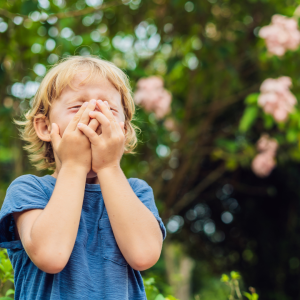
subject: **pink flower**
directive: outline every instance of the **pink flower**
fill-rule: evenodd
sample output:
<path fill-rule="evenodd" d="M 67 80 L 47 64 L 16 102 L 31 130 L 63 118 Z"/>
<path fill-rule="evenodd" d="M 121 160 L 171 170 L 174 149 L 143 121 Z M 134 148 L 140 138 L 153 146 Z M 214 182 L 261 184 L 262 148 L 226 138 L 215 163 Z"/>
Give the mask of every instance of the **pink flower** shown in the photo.
<path fill-rule="evenodd" d="M 280 15 L 275 14 L 272 18 L 271 24 L 267 26 L 262 27 L 259 32 L 259 36 L 265 39 L 267 48 L 269 52 L 278 56 L 282 56 L 287 50 L 296 50 L 300 43 L 300 33 L 298 29 L 297 22 L 295 19 Z"/>
<path fill-rule="evenodd" d="M 172 99 L 171 93 L 164 89 L 164 85 L 163 81 L 160 77 L 156 76 L 150 76 L 152 77 L 144 78 L 140 79 L 137 84 L 137 90 L 134 95 L 134 100 L 136 104 L 143 106 L 146 111 L 153 111 L 158 119 L 161 119 L 171 111 L 171 107 L 170 107 Z"/>
<path fill-rule="evenodd" d="M 297 101 L 294 95 L 290 92 L 289 88 L 292 84 L 291 78 L 284 76 L 277 79 L 266 79 L 262 84 L 260 88 L 261 93 L 258 99 L 258 105 L 262 107 L 265 113 L 270 114 L 274 117 L 274 119 L 278 122 L 286 121 L 288 114 L 292 112 L 295 105 Z"/>
<path fill-rule="evenodd" d="M 276 165 L 275 158 L 276 152 L 278 147 L 278 143 L 275 139 L 269 138 L 269 134 L 263 134 L 260 138 L 257 143 L 257 149 L 260 153 L 256 155 L 257 156 L 253 159 L 251 167 L 253 171 L 257 176 L 261 177 L 265 177 L 269 175 Z"/>
<path fill-rule="evenodd" d="M 267 134 L 262 134 L 260 138 L 257 142 L 257 150 L 260 152 L 270 152 L 274 157 L 276 154 L 276 152 L 278 147 L 278 143 L 276 139 L 269 138 L 269 135 Z"/>
<path fill-rule="evenodd" d="M 264 152 L 257 155 L 256 156 L 252 162 L 252 164 L 251 166 L 253 171 L 257 176 L 262 177 L 267 177 L 271 172 L 274 168 L 276 164 L 275 163 L 274 157 L 269 155 L 268 152 Z"/>

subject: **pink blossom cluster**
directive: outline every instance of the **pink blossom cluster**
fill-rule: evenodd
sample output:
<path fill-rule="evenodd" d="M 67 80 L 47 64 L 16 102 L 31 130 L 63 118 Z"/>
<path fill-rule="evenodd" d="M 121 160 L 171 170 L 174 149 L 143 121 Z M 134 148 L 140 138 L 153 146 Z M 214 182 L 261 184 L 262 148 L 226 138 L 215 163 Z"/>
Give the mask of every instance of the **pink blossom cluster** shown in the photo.
<path fill-rule="evenodd" d="M 158 119 L 161 119 L 171 111 L 171 104 L 172 98 L 171 93 L 164 88 L 164 83 L 161 77 L 156 76 L 152 76 L 147 78 L 141 78 L 137 83 L 137 89 L 134 95 L 134 102 L 137 104 L 142 106 L 147 112 L 153 111 Z"/>
<path fill-rule="evenodd" d="M 262 27 L 259 32 L 259 36 L 265 39 L 268 52 L 274 54 L 278 56 L 282 56 L 287 50 L 296 50 L 300 43 L 300 33 L 298 29 L 297 20 L 293 18 L 289 18 L 285 16 L 276 14 L 272 18 L 271 24 L 267 26 Z"/>
<path fill-rule="evenodd" d="M 265 113 L 270 114 L 274 117 L 274 119 L 278 122 L 286 121 L 288 114 L 292 112 L 295 105 L 297 101 L 294 95 L 290 92 L 289 88 L 292 84 L 291 78 L 286 76 L 282 76 L 277 79 L 266 79 L 262 84 L 260 88 L 261 93 L 258 99 L 258 103 L 263 109 Z"/>
<path fill-rule="evenodd" d="M 275 160 L 276 152 L 278 147 L 278 143 L 275 139 L 269 138 L 269 135 L 265 134 L 263 134 L 260 138 L 257 143 L 257 149 L 260 153 L 256 155 L 252 162 L 252 169 L 255 174 L 260 177 L 267 177 L 271 172 L 274 168 L 276 164 Z"/>

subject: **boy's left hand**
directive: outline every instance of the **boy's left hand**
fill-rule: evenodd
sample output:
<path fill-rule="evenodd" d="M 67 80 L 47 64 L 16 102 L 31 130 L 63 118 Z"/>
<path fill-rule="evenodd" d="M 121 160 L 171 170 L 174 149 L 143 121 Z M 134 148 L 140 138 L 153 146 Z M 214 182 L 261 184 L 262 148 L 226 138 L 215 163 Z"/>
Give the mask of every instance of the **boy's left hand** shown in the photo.
<path fill-rule="evenodd" d="M 124 122 L 118 122 L 115 117 L 112 113 L 107 102 L 102 102 L 101 100 L 97 100 L 97 105 L 101 111 L 90 111 L 89 116 L 94 119 L 94 118 L 101 124 L 102 134 L 99 135 L 93 129 L 86 125 L 81 123 L 78 124 L 78 128 L 88 137 L 91 143 L 92 155 L 92 169 L 96 174 L 102 169 L 110 167 L 120 166 L 120 162 L 124 152 L 125 141 L 126 141 L 125 135 Z"/>

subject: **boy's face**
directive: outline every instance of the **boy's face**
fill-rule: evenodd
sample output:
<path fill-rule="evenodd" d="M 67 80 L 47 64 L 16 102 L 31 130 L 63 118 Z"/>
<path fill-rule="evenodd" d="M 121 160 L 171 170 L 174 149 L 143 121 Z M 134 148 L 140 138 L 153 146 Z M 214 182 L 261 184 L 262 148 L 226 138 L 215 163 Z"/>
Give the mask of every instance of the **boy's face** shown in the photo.
<path fill-rule="evenodd" d="M 62 136 L 67 126 L 84 102 L 89 101 L 93 99 L 107 101 L 113 114 L 118 122 L 125 122 L 125 117 L 121 100 L 121 95 L 108 79 L 100 76 L 83 85 L 79 86 L 80 82 L 84 80 L 88 76 L 88 72 L 82 72 L 75 76 L 71 83 L 78 91 L 74 90 L 69 86 L 64 88 L 59 98 L 53 101 L 49 114 L 49 118 L 50 124 L 55 123 L 59 126 L 60 134 Z M 97 176 L 91 169 L 87 176 L 89 178 Z M 102 134 L 101 123 L 97 129 L 97 134 Z M 97 106 L 95 110 L 99 110 Z"/>
<path fill-rule="evenodd" d="M 84 102 L 89 101 L 93 99 L 107 101 L 113 114 L 118 122 L 125 122 L 125 118 L 121 101 L 121 95 L 112 84 L 109 80 L 103 77 L 99 77 L 83 85 L 79 86 L 80 82 L 84 80 L 88 76 L 88 72 L 81 72 L 73 79 L 71 83 L 78 91 L 74 90 L 69 86 L 64 88 L 59 98 L 53 101 L 49 115 L 50 124 L 54 122 L 60 127 L 60 135 L 62 136 L 67 126 Z M 101 123 L 97 130 L 98 135 L 101 133 Z M 97 106 L 95 110 L 99 110 Z"/>

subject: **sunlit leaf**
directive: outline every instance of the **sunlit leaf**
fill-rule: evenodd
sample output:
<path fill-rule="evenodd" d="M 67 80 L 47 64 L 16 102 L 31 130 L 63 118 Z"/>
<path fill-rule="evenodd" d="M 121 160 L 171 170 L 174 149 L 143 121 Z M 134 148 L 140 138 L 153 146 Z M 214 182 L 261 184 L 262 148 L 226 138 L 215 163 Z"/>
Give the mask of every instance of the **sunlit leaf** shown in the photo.
<path fill-rule="evenodd" d="M 255 121 L 258 115 L 258 110 L 259 110 L 257 106 L 250 106 L 246 108 L 242 117 L 240 121 L 239 128 L 239 129 L 241 132 L 245 132 L 249 130 Z"/>

